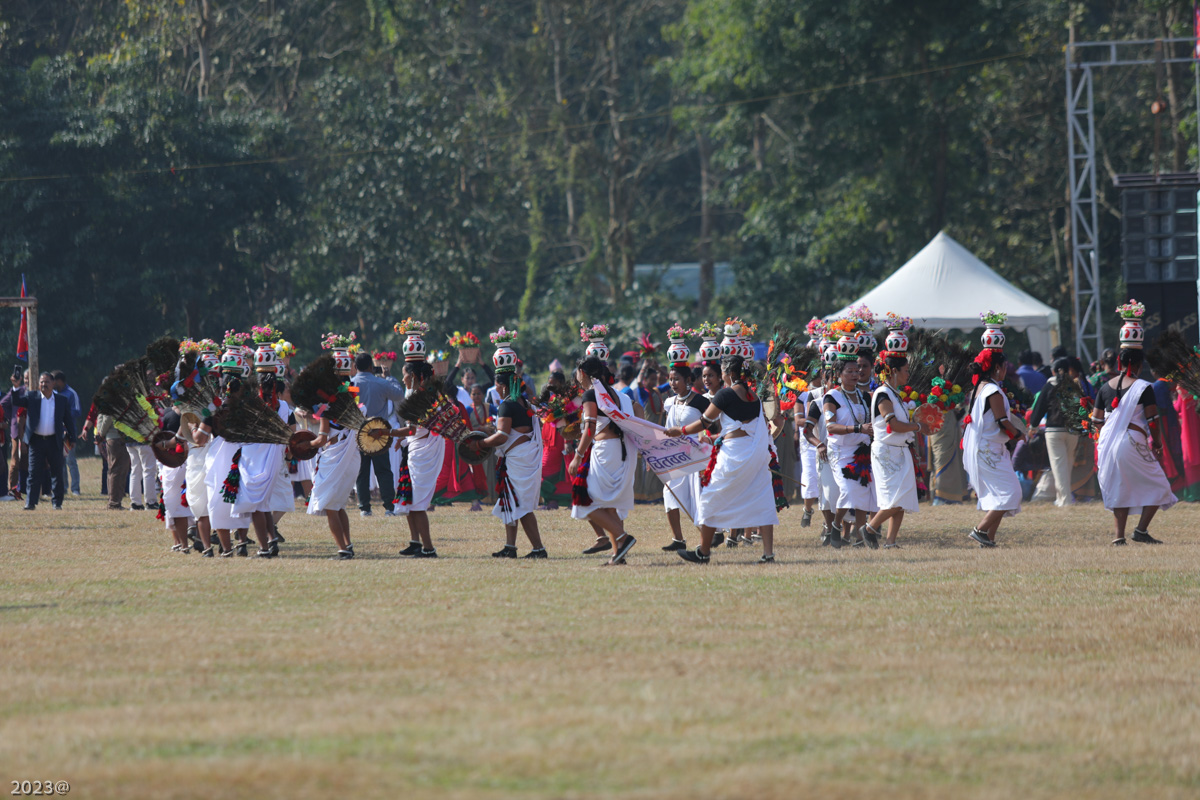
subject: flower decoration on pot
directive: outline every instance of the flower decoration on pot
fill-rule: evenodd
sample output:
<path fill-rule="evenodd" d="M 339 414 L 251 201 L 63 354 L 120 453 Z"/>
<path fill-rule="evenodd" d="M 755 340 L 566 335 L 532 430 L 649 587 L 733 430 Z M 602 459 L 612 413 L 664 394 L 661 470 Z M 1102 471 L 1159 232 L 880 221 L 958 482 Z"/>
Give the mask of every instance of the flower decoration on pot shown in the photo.
<path fill-rule="evenodd" d="M 295 346 L 291 342 L 284 340 L 280 340 L 274 346 L 275 352 L 280 359 L 289 359 L 295 356 L 296 352 Z"/>
<path fill-rule="evenodd" d="M 251 340 L 251 334 L 237 331 L 231 329 L 225 332 L 223 340 L 224 346 L 228 348 L 235 347 L 245 347 Z"/>
<path fill-rule="evenodd" d="M 321 348 L 326 350 L 341 349 L 347 348 L 356 341 L 357 337 L 355 332 L 351 331 L 348 335 L 332 332 L 326 333 L 321 340 Z"/>
<path fill-rule="evenodd" d="M 200 343 L 192 339 L 186 338 L 180 344 L 179 352 L 181 356 L 185 354 L 199 354 L 202 350 Z"/>
<path fill-rule="evenodd" d="M 609 326 L 605 324 L 597 324 L 589 326 L 585 323 L 580 325 L 580 337 L 581 341 L 593 341 L 606 338 L 609 334 L 610 330 Z"/>
<path fill-rule="evenodd" d="M 262 326 L 252 326 L 251 331 L 252 340 L 256 344 L 264 344 L 268 343 L 273 344 L 282 339 L 282 333 L 277 329 L 268 323 Z"/>
<path fill-rule="evenodd" d="M 372 354 L 373 361 L 376 365 L 391 364 L 397 360 L 397 354 L 393 351 L 380 351 Z"/>

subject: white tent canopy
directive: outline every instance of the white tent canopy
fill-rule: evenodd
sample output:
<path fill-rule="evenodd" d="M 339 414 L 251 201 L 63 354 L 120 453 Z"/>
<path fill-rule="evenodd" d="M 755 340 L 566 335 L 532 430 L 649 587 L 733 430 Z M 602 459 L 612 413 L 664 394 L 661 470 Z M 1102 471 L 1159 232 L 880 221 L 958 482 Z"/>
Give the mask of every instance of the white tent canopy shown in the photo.
<path fill-rule="evenodd" d="M 940 231 L 928 245 L 876 287 L 851 305 L 865 304 L 879 316 L 889 311 L 912 318 L 916 326 L 937 329 L 956 329 L 966 331 L 982 327 L 979 314 L 991 310 L 1008 312 L 1007 329 L 1027 332 L 1032 350 L 1040 353 L 1048 360 L 1051 349 L 1059 343 L 1059 315 L 1057 311 L 1011 284 L 951 237 Z M 847 306 L 826 319 L 834 319 L 849 312 Z"/>

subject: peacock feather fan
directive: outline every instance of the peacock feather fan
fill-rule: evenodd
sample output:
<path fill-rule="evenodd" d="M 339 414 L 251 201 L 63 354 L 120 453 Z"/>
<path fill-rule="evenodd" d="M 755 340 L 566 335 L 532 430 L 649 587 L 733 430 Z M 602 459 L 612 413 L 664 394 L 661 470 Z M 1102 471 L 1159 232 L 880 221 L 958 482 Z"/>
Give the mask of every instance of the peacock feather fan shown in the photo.
<path fill-rule="evenodd" d="M 767 400 L 772 396 L 772 386 L 776 392 L 782 392 L 782 387 L 797 374 L 804 378 L 811 374 L 814 361 L 819 361 L 819 351 L 804 345 L 798 337 L 787 328 L 776 324 L 772 338 L 768 344 L 764 378 L 758 382 L 757 393 L 760 400 Z"/>
<path fill-rule="evenodd" d="M 449 402 L 444 393 L 444 383 L 440 380 L 434 379 L 429 381 L 422 387 L 410 393 L 397 409 L 397 414 L 402 418 L 412 423 L 419 424 L 426 420 L 445 403 Z"/>
<path fill-rule="evenodd" d="M 209 370 L 199 358 L 197 353 L 182 353 L 175 370 L 174 381 L 170 388 L 171 397 L 182 406 L 183 411 L 195 414 L 202 419 L 209 417 L 221 406 L 219 376 L 215 369 Z"/>
<path fill-rule="evenodd" d="M 344 428 L 358 430 L 367 422 L 357 404 L 356 396 L 344 379 L 335 372 L 333 354 L 325 353 L 306 366 L 297 376 L 292 388 L 292 399 L 296 405 L 306 408 L 316 415 Z"/>
<path fill-rule="evenodd" d="M 1085 397 L 1074 379 L 1066 377 L 1057 381 L 1054 400 L 1058 403 L 1064 418 L 1064 425 L 1068 432 L 1075 435 L 1085 435 L 1089 432 L 1085 423 L 1090 415 L 1092 406 L 1090 398 Z"/>
<path fill-rule="evenodd" d="M 970 349 L 962 345 L 952 342 L 942 333 L 923 328 L 908 331 L 909 343 L 908 352 L 909 376 L 907 384 L 920 394 L 928 394 L 933 386 L 933 380 L 940 377 L 944 378 L 946 385 L 969 384 L 969 367 L 974 357 Z"/>
<path fill-rule="evenodd" d="M 1146 354 L 1146 361 L 1158 376 L 1176 382 L 1192 395 L 1200 395 L 1200 356 L 1178 331 L 1167 330 L 1157 337 L 1153 349 Z"/>
<path fill-rule="evenodd" d="M 146 347 L 146 357 L 152 374 L 156 376 L 171 372 L 174 368 L 179 357 L 179 341 L 173 337 L 165 336 L 157 339 Z"/>
<path fill-rule="evenodd" d="M 113 418 L 115 427 L 131 439 L 140 443 L 148 442 L 158 428 L 159 416 L 146 391 L 144 375 L 139 381 L 137 371 L 130 371 L 127 364 L 118 367 L 101 383 L 94 400 L 97 410 Z"/>
<path fill-rule="evenodd" d="M 256 395 L 247 392 L 241 399 L 225 403 L 217 413 L 220 434 L 225 440 L 236 443 L 245 443 L 288 444 L 293 432 L 280 417 L 278 413 L 270 408 Z"/>

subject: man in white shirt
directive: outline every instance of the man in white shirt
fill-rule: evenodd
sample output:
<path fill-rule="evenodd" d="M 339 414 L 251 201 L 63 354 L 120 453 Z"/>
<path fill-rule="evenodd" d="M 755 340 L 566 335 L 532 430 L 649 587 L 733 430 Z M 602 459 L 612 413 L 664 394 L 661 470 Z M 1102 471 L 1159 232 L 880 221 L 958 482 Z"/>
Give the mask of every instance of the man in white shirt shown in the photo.
<path fill-rule="evenodd" d="M 24 437 L 29 453 L 28 490 L 25 509 L 33 511 L 40 497 L 41 477 L 48 465 L 50 471 L 52 498 L 55 509 L 61 509 L 65 488 L 63 478 L 64 454 L 73 448 L 75 441 L 75 430 L 68 398 L 54 393 L 51 374 L 43 372 L 39 378 L 39 390 L 36 394 L 25 390 L 17 391 L 18 381 L 14 379 L 13 406 L 25 408 L 27 413 Z"/>

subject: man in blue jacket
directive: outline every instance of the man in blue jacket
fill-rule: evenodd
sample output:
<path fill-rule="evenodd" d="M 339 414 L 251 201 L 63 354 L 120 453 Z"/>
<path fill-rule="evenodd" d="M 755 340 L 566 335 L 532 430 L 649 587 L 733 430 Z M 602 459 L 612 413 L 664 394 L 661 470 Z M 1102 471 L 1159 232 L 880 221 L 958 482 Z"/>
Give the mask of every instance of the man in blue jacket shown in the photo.
<path fill-rule="evenodd" d="M 38 502 L 41 488 L 40 477 L 48 466 L 50 472 L 52 497 L 54 509 L 61 509 L 65 491 L 63 478 L 64 454 L 75 447 L 75 427 L 69 400 L 64 396 L 56 394 L 53 389 L 53 379 L 50 373 L 44 371 L 39 377 L 38 392 L 34 393 L 23 389 L 18 391 L 15 379 L 12 401 L 13 406 L 27 409 L 24 439 L 28 446 L 29 458 L 29 482 L 25 510 L 33 510 Z"/>

